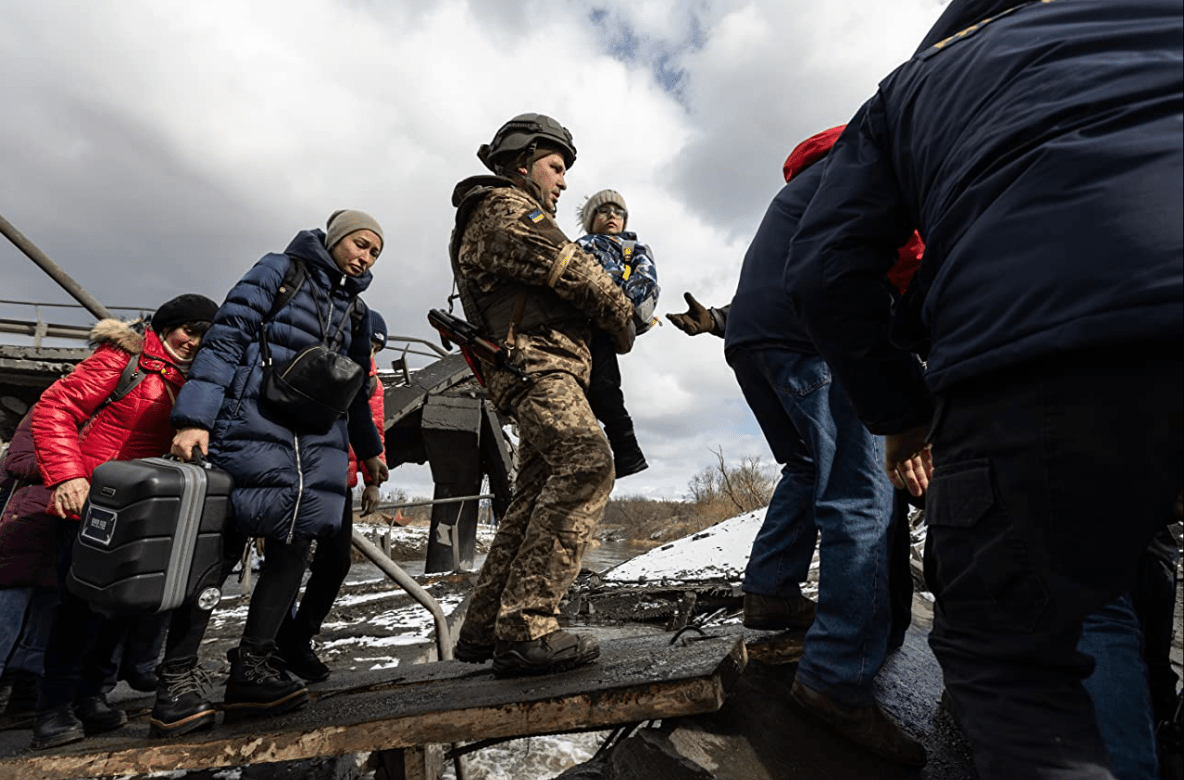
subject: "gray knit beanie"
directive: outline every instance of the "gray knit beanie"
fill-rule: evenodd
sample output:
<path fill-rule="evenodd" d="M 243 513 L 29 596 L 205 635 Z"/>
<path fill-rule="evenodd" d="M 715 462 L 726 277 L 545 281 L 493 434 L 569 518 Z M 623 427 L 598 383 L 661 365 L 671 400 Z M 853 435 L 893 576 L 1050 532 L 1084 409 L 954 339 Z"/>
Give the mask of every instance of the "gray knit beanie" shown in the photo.
<path fill-rule="evenodd" d="M 592 195 L 583 203 L 578 212 L 578 216 L 582 223 L 585 233 L 591 233 L 596 211 L 599 207 L 608 204 L 616 204 L 628 213 L 627 206 L 623 197 L 619 192 L 609 189 L 604 189 Z M 627 224 L 628 216 L 626 212 L 623 228 Z"/>
<path fill-rule="evenodd" d="M 330 250 L 343 238 L 353 232 L 365 229 L 371 230 L 384 241 L 382 228 L 374 218 L 363 211 L 346 209 L 333 212 L 328 219 L 326 226 L 326 232 L 325 247 Z"/>

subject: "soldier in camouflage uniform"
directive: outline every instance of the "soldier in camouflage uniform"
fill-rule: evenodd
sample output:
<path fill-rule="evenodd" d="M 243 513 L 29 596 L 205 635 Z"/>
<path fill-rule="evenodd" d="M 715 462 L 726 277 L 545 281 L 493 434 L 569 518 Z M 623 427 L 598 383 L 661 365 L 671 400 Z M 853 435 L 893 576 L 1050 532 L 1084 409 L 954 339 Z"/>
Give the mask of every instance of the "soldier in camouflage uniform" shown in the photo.
<path fill-rule="evenodd" d="M 595 639 L 558 630 L 558 604 L 577 574 L 585 548 L 607 502 L 614 481 L 612 454 L 585 397 L 591 364 L 589 342 L 593 326 L 613 334 L 620 353 L 628 352 L 634 339 L 633 306 L 597 261 L 566 238 L 553 219 L 566 171 L 576 158 L 569 132 L 551 117 L 526 113 L 509 121 L 477 155 L 497 175 L 472 177 L 457 184 L 452 198 L 458 212 L 450 249 L 454 273 L 467 318 L 507 348 L 511 362 L 526 372 L 526 380 L 488 364 L 482 366 L 491 397 L 501 412 L 514 418 L 519 429 L 518 470 L 511 501 L 483 566 L 456 648 L 456 658 L 479 663 L 493 656 L 494 673 L 502 676 L 560 671 L 591 662 L 600 654 Z"/>

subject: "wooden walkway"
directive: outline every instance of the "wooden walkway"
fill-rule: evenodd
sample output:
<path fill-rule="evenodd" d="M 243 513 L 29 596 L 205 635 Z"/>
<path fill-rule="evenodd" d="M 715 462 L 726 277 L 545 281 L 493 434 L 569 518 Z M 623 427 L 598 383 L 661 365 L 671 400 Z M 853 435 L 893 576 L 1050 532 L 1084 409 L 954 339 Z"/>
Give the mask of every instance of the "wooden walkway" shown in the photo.
<path fill-rule="evenodd" d="M 307 708 L 278 717 L 219 724 L 215 729 L 171 740 L 147 739 L 146 709 L 152 702 L 147 696 L 124 729 L 51 751 L 30 751 L 28 726 L 0 731 L 0 778 L 7 780 L 50 780 L 232 766 L 540 734 L 608 728 L 617 725 L 717 711 L 748 660 L 743 635 L 735 633 L 703 637 L 686 632 L 673 647 L 667 634 L 604 641 L 598 663 L 563 674 L 529 678 L 495 679 L 488 664 L 479 666 L 452 661 L 402 667 L 376 672 L 335 673 L 329 682 L 313 686 L 313 701 Z"/>

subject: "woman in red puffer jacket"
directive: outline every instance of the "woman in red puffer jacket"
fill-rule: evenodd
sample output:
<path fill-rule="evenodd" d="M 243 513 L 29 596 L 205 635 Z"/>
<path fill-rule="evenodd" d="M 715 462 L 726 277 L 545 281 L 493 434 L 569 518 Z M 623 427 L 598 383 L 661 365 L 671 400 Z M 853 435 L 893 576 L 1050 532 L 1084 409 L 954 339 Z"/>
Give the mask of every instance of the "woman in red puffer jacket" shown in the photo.
<path fill-rule="evenodd" d="M 202 333 L 188 334 L 183 327 L 170 328 L 166 342 L 151 328 L 142 336 L 126 323 L 115 320 L 102 320 L 92 329 L 91 342 L 97 344 L 96 352 L 44 392 L 34 411 L 33 428 L 36 452 L 45 485 L 54 491 L 51 510 L 60 516 L 78 518 L 89 488 L 89 479 L 96 466 L 107 461 L 159 456 L 168 452 L 174 431 L 167 420 Z M 103 406 L 114 391 L 129 359 L 137 359 L 144 378 L 119 402 Z"/>
<path fill-rule="evenodd" d="M 218 307 L 212 300 L 200 295 L 181 295 L 162 305 L 153 315 L 150 328 L 142 336 L 128 324 L 113 320 L 99 321 L 90 335 L 95 352 L 43 393 L 31 414 L 34 447 L 45 487 L 52 491 L 47 511 L 57 517 L 56 556 L 60 598 L 46 651 L 32 744 L 34 748 L 48 748 L 80 740 L 86 734 L 112 730 L 126 723 L 126 714 L 107 705 L 102 685 L 114 672 L 113 652 L 130 624 L 128 619 L 105 619 L 90 611 L 88 604 L 67 591 L 64 584 L 94 468 L 103 462 L 165 455 L 175 434 L 168 417 L 202 338 Z M 135 362 L 136 384 L 118 400 L 111 399 L 130 360 Z"/>

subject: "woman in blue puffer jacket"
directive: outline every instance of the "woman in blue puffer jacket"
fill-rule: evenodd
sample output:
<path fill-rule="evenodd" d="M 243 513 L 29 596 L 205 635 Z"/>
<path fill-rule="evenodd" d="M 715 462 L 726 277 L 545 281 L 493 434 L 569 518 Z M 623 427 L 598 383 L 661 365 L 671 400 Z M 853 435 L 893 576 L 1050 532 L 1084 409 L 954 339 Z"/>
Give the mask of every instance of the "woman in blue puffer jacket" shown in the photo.
<path fill-rule="evenodd" d="M 304 685 L 271 662 L 276 632 L 299 587 L 313 539 L 337 532 L 348 496 L 346 473 L 350 444 L 379 484 L 387 478 L 387 468 L 378 457 L 383 448 L 363 387 L 350 404 L 349 413 L 323 433 L 296 432 L 284 424 L 260 403 L 263 381 L 260 330 L 264 330 L 274 363 L 281 366 L 302 349 L 324 342 L 341 328 L 339 353 L 351 357 L 367 374 L 370 364 L 369 317 L 350 314 L 357 306 L 364 315 L 366 305 L 357 298 L 372 281 L 370 270 L 382 250 L 382 230 L 376 221 L 366 213 L 349 209 L 331 214 L 325 230 L 300 231 L 282 254 L 267 254 L 235 285 L 216 314 L 170 418 L 178 430 L 171 451 L 188 460 L 195 446 L 206 452 L 213 463 L 231 474 L 236 484 L 231 498 L 233 529 L 243 536 L 266 538 L 266 562 L 252 598 L 241 644 L 231 652 L 231 674 L 225 697 L 226 714 L 275 714 L 299 707 L 309 700 Z M 193 689 L 191 670 L 177 669 L 175 692 L 159 692 L 153 715 L 167 732 L 170 723 L 181 723 L 202 699 Z M 277 297 L 292 292 L 283 288 L 292 262 L 302 262 L 307 273 L 288 302 L 273 312 Z M 241 538 L 228 546 L 241 549 Z"/>

